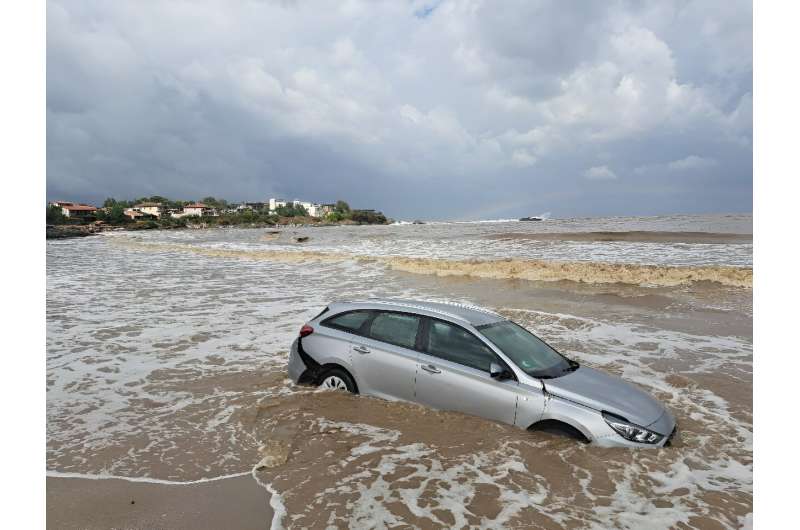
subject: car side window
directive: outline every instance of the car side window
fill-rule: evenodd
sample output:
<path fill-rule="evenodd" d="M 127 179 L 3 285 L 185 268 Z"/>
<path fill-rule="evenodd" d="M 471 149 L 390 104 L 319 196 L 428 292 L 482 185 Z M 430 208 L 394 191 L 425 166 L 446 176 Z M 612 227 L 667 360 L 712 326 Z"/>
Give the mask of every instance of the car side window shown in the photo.
<path fill-rule="evenodd" d="M 363 310 L 361 311 L 352 311 L 331 317 L 322 322 L 323 325 L 351 333 L 359 334 L 362 327 L 371 315 L 371 311 Z"/>
<path fill-rule="evenodd" d="M 430 354 L 445 360 L 468 366 L 483 371 L 489 372 L 491 363 L 496 361 L 495 353 L 472 334 L 458 326 L 437 320 L 430 320 L 427 346 L 426 351 Z"/>
<path fill-rule="evenodd" d="M 369 337 L 376 340 L 411 349 L 415 348 L 416 340 L 420 322 L 420 318 L 416 316 L 401 313 L 387 312 L 380 312 L 375 317 L 370 326 Z"/>

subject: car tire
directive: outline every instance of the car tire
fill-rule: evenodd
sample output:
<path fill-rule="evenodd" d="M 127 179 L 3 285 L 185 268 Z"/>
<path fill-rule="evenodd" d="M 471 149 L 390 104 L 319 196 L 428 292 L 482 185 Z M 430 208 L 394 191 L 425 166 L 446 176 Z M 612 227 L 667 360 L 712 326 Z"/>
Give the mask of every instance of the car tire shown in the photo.
<path fill-rule="evenodd" d="M 356 395 L 358 392 L 357 387 L 351 375 L 344 369 L 337 367 L 332 367 L 324 371 L 319 378 L 319 387 L 334 390 L 345 390 Z"/>

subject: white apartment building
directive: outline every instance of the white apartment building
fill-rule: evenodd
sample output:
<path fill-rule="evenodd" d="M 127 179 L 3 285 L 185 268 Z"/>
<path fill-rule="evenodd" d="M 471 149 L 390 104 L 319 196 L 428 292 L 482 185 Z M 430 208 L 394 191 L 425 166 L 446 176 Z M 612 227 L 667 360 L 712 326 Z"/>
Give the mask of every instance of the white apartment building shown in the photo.
<path fill-rule="evenodd" d="M 309 216 L 314 217 L 322 217 L 323 213 L 323 209 L 321 204 L 297 200 L 289 201 L 273 198 L 269 198 L 269 209 L 270 213 L 276 213 L 277 208 L 284 207 L 290 204 L 294 206 L 302 206 L 307 211 Z"/>
<path fill-rule="evenodd" d="M 279 199 L 274 198 L 270 198 L 269 201 L 269 209 L 270 213 L 275 213 L 276 209 L 278 208 L 287 206 L 287 201 Z"/>

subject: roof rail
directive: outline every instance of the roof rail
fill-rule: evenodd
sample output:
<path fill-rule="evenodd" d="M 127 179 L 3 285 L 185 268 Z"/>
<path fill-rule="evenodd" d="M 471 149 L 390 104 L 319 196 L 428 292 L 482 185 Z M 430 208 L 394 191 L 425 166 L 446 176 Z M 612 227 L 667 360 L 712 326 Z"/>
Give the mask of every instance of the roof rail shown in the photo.
<path fill-rule="evenodd" d="M 430 303 L 437 303 L 474 311 L 495 316 L 501 317 L 503 316 L 491 310 L 478 306 L 467 304 L 463 304 L 454 302 L 444 301 L 439 301 L 431 300 Z"/>
<path fill-rule="evenodd" d="M 439 309 L 415 304 L 400 300 L 374 299 L 367 299 L 365 300 L 356 300 L 346 301 L 346 303 L 366 303 L 380 305 L 385 305 L 398 307 L 402 307 L 426 311 L 448 317 L 463 322 L 470 324 L 467 318 Z"/>

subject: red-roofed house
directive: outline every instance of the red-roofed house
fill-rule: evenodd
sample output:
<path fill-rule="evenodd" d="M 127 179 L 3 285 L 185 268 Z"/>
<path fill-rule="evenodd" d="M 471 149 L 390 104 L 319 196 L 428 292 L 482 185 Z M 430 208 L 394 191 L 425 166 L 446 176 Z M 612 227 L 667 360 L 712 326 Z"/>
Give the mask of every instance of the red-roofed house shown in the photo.
<path fill-rule="evenodd" d="M 89 205 L 75 203 L 62 201 L 54 201 L 49 204 L 52 206 L 60 207 L 64 216 L 70 218 L 83 218 L 92 216 L 96 212 L 97 208 Z"/>

